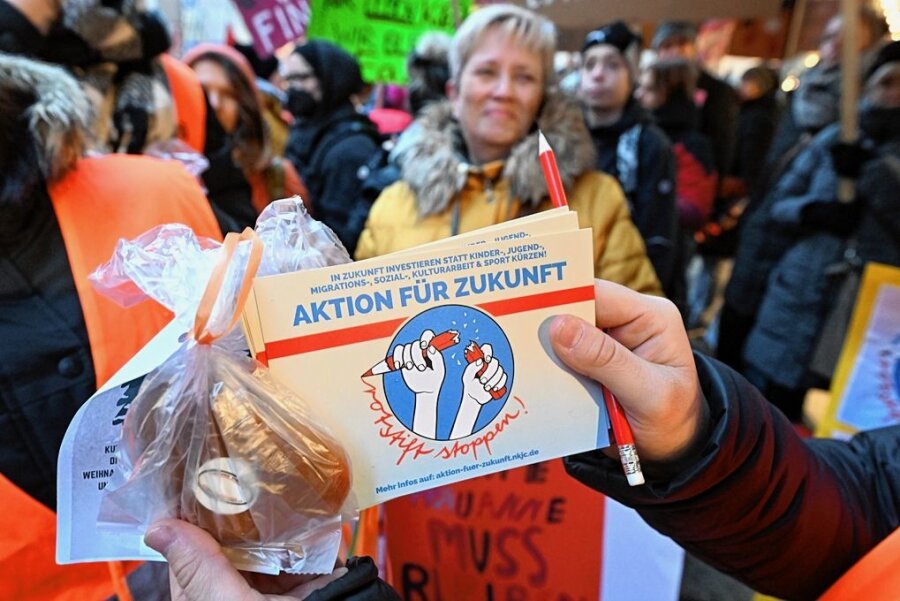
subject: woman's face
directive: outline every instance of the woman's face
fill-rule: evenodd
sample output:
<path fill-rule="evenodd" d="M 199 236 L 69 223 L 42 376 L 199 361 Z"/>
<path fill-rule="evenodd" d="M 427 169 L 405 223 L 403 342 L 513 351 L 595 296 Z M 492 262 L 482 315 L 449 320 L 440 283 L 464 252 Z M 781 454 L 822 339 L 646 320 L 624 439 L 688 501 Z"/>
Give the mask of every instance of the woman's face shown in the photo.
<path fill-rule="evenodd" d="M 515 144 L 525 137 L 533 125 L 543 98 L 544 83 L 543 62 L 540 54 L 513 42 L 507 35 L 493 29 L 486 32 L 460 73 L 458 84 L 448 86 L 454 114 L 460 124 L 471 159 L 479 164 L 505 158 Z"/>
<path fill-rule="evenodd" d="M 231 83 L 225 70 L 217 63 L 211 60 L 200 60 L 192 66 L 206 94 L 220 124 L 226 133 L 233 133 L 237 127 L 239 119 L 239 106 L 234 88 Z"/>
<path fill-rule="evenodd" d="M 635 96 L 640 103 L 646 110 L 653 111 L 661 107 L 666 102 L 665 94 L 660 86 L 656 85 L 653 73 L 646 69 L 641 75 L 639 79 L 639 84 L 635 92 Z"/>

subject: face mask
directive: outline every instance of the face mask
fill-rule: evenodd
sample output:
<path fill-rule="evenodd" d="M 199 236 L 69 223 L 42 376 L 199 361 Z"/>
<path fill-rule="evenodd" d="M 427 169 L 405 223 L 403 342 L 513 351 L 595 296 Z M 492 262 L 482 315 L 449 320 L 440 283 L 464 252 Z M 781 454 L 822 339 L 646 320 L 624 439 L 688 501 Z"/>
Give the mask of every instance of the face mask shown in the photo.
<path fill-rule="evenodd" d="M 295 118 L 308 118 L 314 113 L 317 107 L 317 103 L 314 97 L 310 93 L 305 90 L 293 87 L 288 89 L 285 107 Z"/>

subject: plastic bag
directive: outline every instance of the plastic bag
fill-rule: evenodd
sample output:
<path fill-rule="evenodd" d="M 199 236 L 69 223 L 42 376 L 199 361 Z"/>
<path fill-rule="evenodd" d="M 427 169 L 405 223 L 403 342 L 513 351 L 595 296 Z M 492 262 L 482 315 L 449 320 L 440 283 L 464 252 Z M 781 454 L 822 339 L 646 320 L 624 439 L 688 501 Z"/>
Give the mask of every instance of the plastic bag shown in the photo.
<path fill-rule="evenodd" d="M 215 242 L 199 240 L 184 226 L 161 226 L 132 242 L 119 242 L 115 257 L 92 276 L 93 282 L 122 302 L 136 302 L 139 290 L 173 310 L 179 320 L 193 319 L 192 332 L 176 352 L 145 377 L 124 418 L 117 470 L 102 499 L 99 521 L 107 526 L 141 532 L 163 517 L 178 517 L 204 528 L 218 540 L 232 563 L 238 568 L 269 573 L 311 573 L 332 571 L 340 539 L 341 512 L 352 509 L 350 468 L 346 453 L 298 397 L 277 383 L 262 365 L 239 351 L 235 324 L 262 255 L 262 245 L 250 229 L 240 236 L 230 233 L 220 249 Z"/>

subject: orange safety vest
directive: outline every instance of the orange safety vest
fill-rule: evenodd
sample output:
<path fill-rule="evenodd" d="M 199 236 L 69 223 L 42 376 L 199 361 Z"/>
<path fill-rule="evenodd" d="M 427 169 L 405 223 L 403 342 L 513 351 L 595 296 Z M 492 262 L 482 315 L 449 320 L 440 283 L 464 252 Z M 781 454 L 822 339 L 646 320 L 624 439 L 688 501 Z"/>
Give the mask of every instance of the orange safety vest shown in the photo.
<path fill-rule="evenodd" d="M 168 54 L 161 54 L 160 60 L 169 83 L 170 90 L 176 110 L 178 130 L 178 138 L 184 141 L 199 153 L 203 154 L 205 145 L 206 109 L 206 103 L 202 87 L 194 71 L 187 65 Z"/>
<path fill-rule="evenodd" d="M 857 600 L 874 601 L 896 601 L 900 596 L 900 527 L 868 553 L 825 592 L 819 601 L 853 601 Z"/>
<path fill-rule="evenodd" d="M 171 313 L 151 300 L 125 310 L 94 290 L 86 279 L 93 269 L 110 258 L 119 238 L 133 238 L 154 226 L 166 223 L 185 223 L 199 235 L 221 239 L 221 234 L 209 204 L 196 180 L 178 163 L 131 155 L 108 155 L 103 157 L 82 159 L 73 171 L 48 190 L 59 223 L 85 321 L 99 387 L 157 333 L 171 318 Z M 88 601 L 105 599 L 121 586 L 125 573 L 140 564 L 133 562 L 96 563 L 59 566 L 55 564 L 56 521 L 54 513 L 0 475 L 0 599 L 55 601 Z"/>

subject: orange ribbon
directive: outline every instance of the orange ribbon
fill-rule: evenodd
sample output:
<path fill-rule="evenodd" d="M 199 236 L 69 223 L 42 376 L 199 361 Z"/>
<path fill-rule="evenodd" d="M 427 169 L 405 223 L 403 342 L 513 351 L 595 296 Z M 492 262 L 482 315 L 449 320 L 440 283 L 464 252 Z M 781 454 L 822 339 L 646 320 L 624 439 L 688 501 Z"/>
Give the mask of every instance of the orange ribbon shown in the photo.
<path fill-rule="evenodd" d="M 201 344 L 209 344 L 229 332 L 236 325 L 249 294 L 253 279 L 256 274 L 262 258 L 263 245 L 254 230 L 248 227 L 240 234 L 233 232 L 225 236 L 217 263 L 213 270 L 196 312 L 193 332 L 195 340 Z M 250 241 L 251 247 L 247 265 L 231 318 L 227 326 L 220 333 L 214 333 L 208 330 L 208 322 L 224 282 L 227 271 L 240 241 Z"/>

